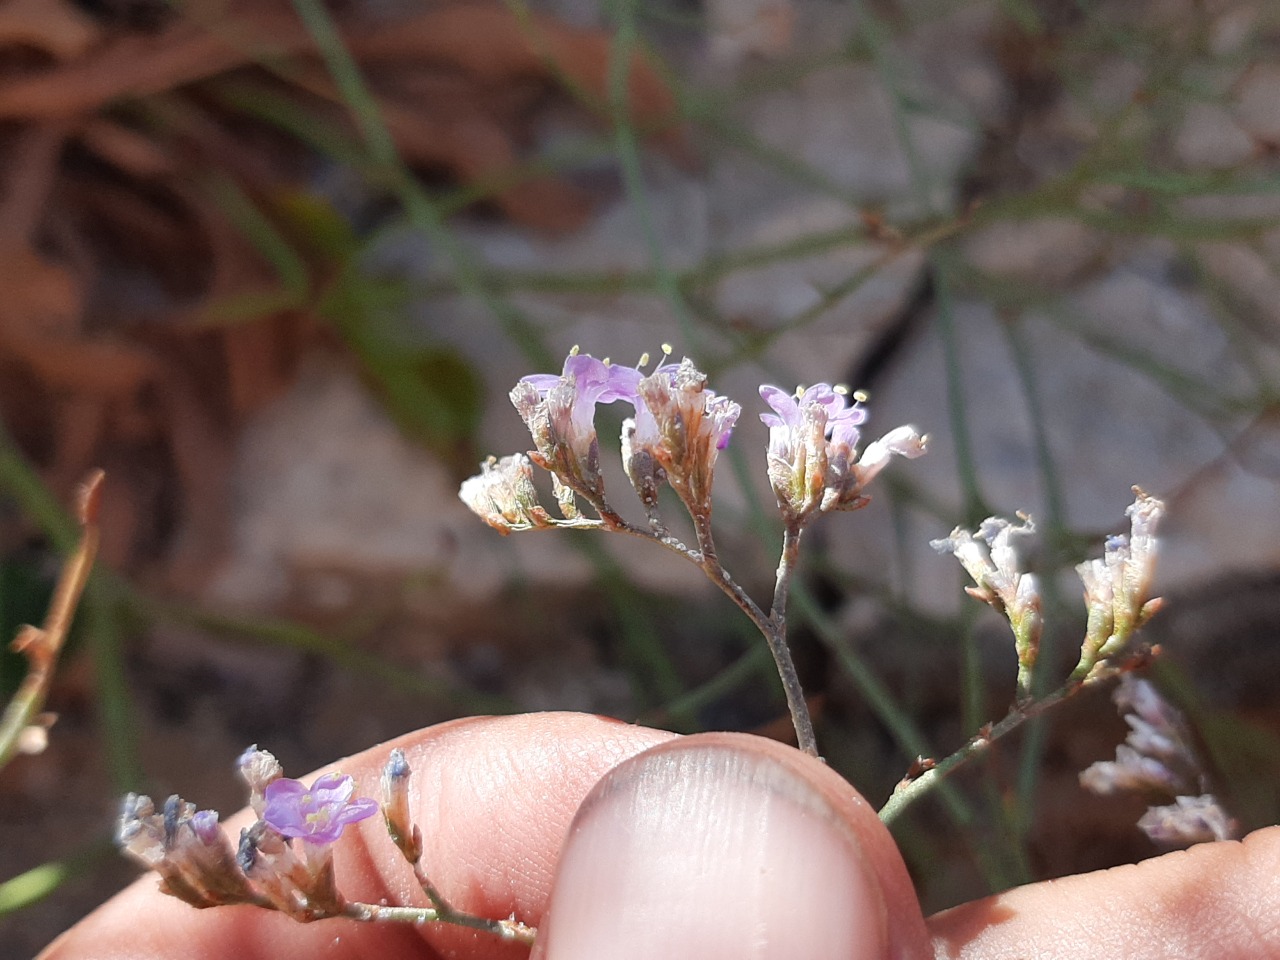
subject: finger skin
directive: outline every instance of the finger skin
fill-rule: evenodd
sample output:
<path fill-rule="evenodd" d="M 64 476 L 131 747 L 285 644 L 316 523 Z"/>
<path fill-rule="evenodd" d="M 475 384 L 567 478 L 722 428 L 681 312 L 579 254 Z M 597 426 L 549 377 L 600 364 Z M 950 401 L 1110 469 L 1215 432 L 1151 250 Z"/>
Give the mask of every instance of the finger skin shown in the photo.
<path fill-rule="evenodd" d="M 403 748 L 412 770 L 411 805 L 424 838 L 424 863 L 442 892 L 456 907 L 487 917 L 515 916 L 534 925 L 541 922 L 559 849 L 570 821 L 587 792 L 609 769 L 633 755 L 674 735 L 583 714 L 538 714 L 526 716 L 461 720 L 414 733 L 362 753 L 332 766 L 355 777 L 358 795 L 378 797 L 378 777 L 392 747 Z M 263 909 L 242 906 L 199 910 L 158 892 L 155 876 L 145 876 L 56 940 L 41 956 L 41 960 L 143 960 L 182 957 L 186 960 L 273 960 L 293 956 L 334 960 L 407 957 L 491 960 L 528 955 L 524 948 L 495 945 L 492 936 L 439 925 L 416 929 L 403 924 L 364 924 L 338 919 L 303 925 Z M 340 888 L 349 899 L 427 905 L 411 871 L 390 842 L 379 816 L 351 826 L 335 848 L 335 866 Z M 227 824 L 234 837 L 253 817 L 243 812 Z"/>
<path fill-rule="evenodd" d="M 543 714 L 519 717 L 467 719 L 411 734 L 334 765 L 356 777 L 359 795 L 376 795 L 378 775 L 391 747 L 403 747 L 414 771 L 411 800 L 426 843 L 425 861 L 446 895 L 462 908 L 493 918 L 514 915 L 536 925 L 543 920 L 559 850 L 577 809 L 601 777 L 625 760 L 675 738 L 670 734 L 585 715 Z M 1238 843 L 1208 844 L 1132 866 L 1023 887 L 939 914 L 928 922 L 938 960 L 1251 960 L 1280 956 L 1280 828 L 1269 828 Z M 497 946 L 485 935 L 433 927 L 423 930 L 331 920 L 305 926 L 256 908 L 236 907 L 199 911 L 159 893 L 153 876 L 148 875 L 52 943 L 41 960 L 182 958 L 252 960 L 293 956 L 352 958 L 440 957 L 442 952 L 459 960 L 497 960 L 524 955 L 521 949 Z M 766 752 L 821 789 L 833 791 L 885 889 L 891 928 L 911 929 L 914 901 L 891 841 L 850 787 L 815 761 L 768 741 L 752 740 L 743 749 Z M 348 897 L 424 904 L 410 870 L 393 851 L 378 817 L 349 828 L 336 853 L 337 876 Z M 242 814 L 227 824 L 233 835 L 252 818 Z"/>
<path fill-rule="evenodd" d="M 754 786 L 743 794 L 749 818 L 760 832 L 770 830 L 769 799 L 784 795 L 812 823 L 817 821 L 843 863 L 855 863 L 854 872 L 864 878 L 853 900 L 838 900 L 809 931 L 795 931 L 794 941 L 820 944 L 824 956 L 834 948 L 843 956 L 899 960 L 922 960 L 933 953 L 911 881 L 894 841 L 874 810 L 849 783 L 822 762 L 775 741 L 738 733 L 707 733 L 679 738 L 649 749 L 612 769 L 586 798 L 574 820 L 562 861 L 572 875 L 577 852 L 593 861 L 587 875 L 599 886 L 581 887 L 570 898 L 589 915 L 593 950 L 596 940 L 639 936 L 648 950 L 650 940 L 633 929 L 653 916 L 649 908 L 629 909 L 626 904 L 597 903 L 602 891 L 613 890 L 610 881 L 629 870 L 617 866 L 618 849 L 635 853 L 637 845 L 600 835 L 589 826 L 605 807 L 614 813 L 630 812 L 634 805 L 654 804 L 665 810 L 680 809 L 686 784 L 708 769 L 720 806 L 712 816 L 720 823 L 732 819 L 727 795 L 746 781 Z M 703 914 L 717 892 L 697 885 L 699 855 L 692 850 L 676 859 L 693 871 L 674 872 L 664 880 L 693 914 Z M 551 912 L 534 948 L 533 960 L 564 953 L 556 948 L 564 900 L 552 895 Z M 725 943 L 739 943 L 735 931 L 723 931 L 712 947 L 698 941 L 697 957 L 741 956 Z M 760 950 L 767 910 L 753 916 L 749 907 L 739 922 L 757 926 L 750 940 L 752 949 Z M 844 922 L 854 915 L 865 918 L 868 925 L 847 939 Z M 787 873 L 777 858 L 760 868 L 776 880 Z M 692 935 L 701 938 L 715 926 L 698 919 Z M 625 815 L 620 822 L 627 839 L 639 828 Z M 744 869 L 731 848 L 713 853 Z M 783 923 L 796 923 L 806 911 L 797 908 Z M 717 776 L 730 766 L 741 772 L 737 777 Z M 838 870 L 815 878 L 829 884 Z M 570 948 L 573 956 L 583 955 L 581 942 Z M 657 852 L 656 862 L 667 863 L 669 853 Z M 775 890 L 773 899 L 785 901 L 786 890 Z M 680 919 L 670 919 L 676 930 L 686 929 Z M 693 815 L 684 824 L 662 826 L 680 828 L 697 820 Z M 703 833 L 689 844 L 697 848 Z M 807 869 L 821 870 L 811 861 Z"/>
<path fill-rule="evenodd" d="M 1026 886 L 949 910 L 930 919 L 938 960 L 1252 960 L 1280 958 L 1280 826 L 1256 831 L 1242 841 L 1204 844 L 1133 865 Z"/>

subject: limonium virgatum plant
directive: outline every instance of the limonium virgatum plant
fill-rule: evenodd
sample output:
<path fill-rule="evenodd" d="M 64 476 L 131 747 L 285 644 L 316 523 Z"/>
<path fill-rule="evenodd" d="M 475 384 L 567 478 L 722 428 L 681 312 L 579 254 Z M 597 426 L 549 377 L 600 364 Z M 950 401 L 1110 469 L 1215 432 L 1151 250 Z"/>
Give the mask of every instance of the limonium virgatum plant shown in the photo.
<path fill-rule="evenodd" d="M 823 382 L 790 391 L 766 384 L 759 392 L 770 410 L 759 415 L 768 428 L 767 471 L 784 525 L 775 587 L 767 613 L 734 579 L 720 561 L 711 527 L 714 469 L 741 413 L 740 405 L 711 391 L 691 360 L 672 363 L 664 346 L 663 362 L 647 373 L 648 357 L 632 368 L 572 351 L 560 374 L 527 375 L 511 392 L 511 400 L 531 431 L 535 450 L 485 462 L 460 488 L 461 499 L 500 533 L 561 528 L 621 533 L 651 541 L 691 561 L 749 617 L 765 638 L 777 664 L 800 749 L 818 756 L 813 727 L 787 644 L 787 601 L 804 531 L 823 514 L 858 509 L 868 503 L 867 486 L 895 455 L 915 459 L 926 450 L 926 439 L 912 426 L 897 427 L 858 451 L 866 397 Z M 130 795 L 122 815 L 118 839 L 125 851 L 162 875 L 162 889 L 199 907 L 246 903 L 280 911 L 302 922 L 338 916 L 361 921 L 448 922 L 482 929 L 506 940 L 529 943 L 537 932 L 515 919 L 493 920 L 458 912 L 445 901 L 421 864 L 420 835 L 407 810 L 409 768 L 401 751 L 392 751 L 381 781 L 381 810 L 391 840 L 412 867 L 430 906 L 372 904 L 348 901 L 338 891 L 331 851 L 346 825 L 373 815 L 380 803 L 355 794 L 353 779 L 333 772 L 308 785 L 285 778 L 272 755 L 253 747 L 238 761 L 258 821 L 242 832 L 238 852 L 217 823 L 217 815 L 172 796 L 158 812 L 149 797 Z M 1089 616 L 1077 666 L 1055 691 L 1038 697 L 1032 684 L 1042 628 L 1041 601 L 1035 576 L 1022 570 L 1012 541 L 1032 530 L 1031 520 L 988 519 L 974 532 L 958 528 L 933 546 L 955 555 L 974 582 L 967 592 L 1001 612 L 1012 626 L 1018 673 L 1011 711 L 942 761 L 919 758 L 880 812 L 889 822 L 945 775 L 1036 714 L 1094 684 L 1127 674 L 1151 656 L 1134 644 L 1134 634 L 1160 605 L 1149 594 L 1163 503 L 1136 488 L 1129 535 L 1108 538 L 1102 557 L 1079 565 Z M 1197 761 L 1181 739 L 1171 748 L 1167 734 L 1180 723 L 1149 687 L 1126 697 L 1146 719 L 1132 725 L 1142 743 L 1121 748 L 1116 764 L 1095 766 L 1083 779 L 1093 789 L 1125 789 L 1177 766 L 1184 781 L 1161 781 L 1175 790 L 1193 780 L 1200 796 L 1176 794 L 1175 804 L 1149 813 L 1159 838 L 1188 840 L 1229 835 L 1232 825 L 1195 772 Z M 642 526 L 623 517 L 607 498 L 594 417 L 599 403 L 627 402 L 634 413 L 622 424 L 622 465 L 646 517 Z M 660 510 L 660 491 L 668 485 L 691 520 L 693 540 L 688 544 L 675 535 Z M 544 509 L 534 482 L 534 465 L 549 473 L 559 517 Z"/>

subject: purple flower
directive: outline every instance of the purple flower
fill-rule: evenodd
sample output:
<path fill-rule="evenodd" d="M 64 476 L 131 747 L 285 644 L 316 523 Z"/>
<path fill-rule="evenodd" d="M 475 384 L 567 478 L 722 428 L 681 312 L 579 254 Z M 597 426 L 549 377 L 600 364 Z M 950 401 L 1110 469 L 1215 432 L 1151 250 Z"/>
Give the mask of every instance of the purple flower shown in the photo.
<path fill-rule="evenodd" d="M 574 418 L 576 424 L 589 429 L 593 425 L 594 405 L 624 399 L 634 404 L 638 385 L 642 375 L 636 368 L 601 361 L 587 354 L 572 354 L 566 358 L 561 375 L 547 374 L 535 374 L 524 377 L 521 381 L 533 385 L 544 400 L 552 390 L 562 385 L 571 385 L 575 391 Z"/>
<path fill-rule="evenodd" d="M 634 419 L 623 424 L 623 466 L 642 500 L 649 504 L 647 489 L 650 481 L 641 477 L 638 457 L 659 468 L 690 512 L 701 513 L 710 511 L 710 494 L 718 452 L 726 447 L 741 410 L 738 404 L 706 388 L 706 378 L 687 357 L 678 364 L 664 364 L 637 383 Z"/>
<path fill-rule="evenodd" d="M 642 375 L 636 368 L 604 362 L 586 354 L 571 354 L 565 361 L 562 374 L 534 374 L 522 378 L 520 383 L 532 386 L 540 399 L 548 404 L 548 410 L 560 411 L 557 424 L 561 437 L 577 449 L 595 437 L 594 418 L 596 405 L 624 399 L 635 405 L 638 385 Z"/>
<path fill-rule="evenodd" d="M 770 428 L 769 452 L 790 462 L 798 444 L 803 444 L 809 420 L 814 417 L 832 448 L 843 448 L 847 456 L 856 445 L 860 437 L 858 426 L 866 420 L 866 410 L 856 402 L 849 406 L 847 396 L 836 392 L 830 384 L 822 382 L 795 393 L 789 393 L 775 386 L 763 384 L 759 389 L 760 395 L 775 412 L 760 414 L 760 420 Z"/>
<path fill-rule="evenodd" d="M 924 453 L 926 440 L 910 426 L 899 427 L 868 447 L 859 459 L 854 456 L 866 413 L 858 394 L 851 405 L 845 394 L 824 382 L 790 393 L 771 385 L 760 386 L 760 394 L 773 411 L 759 416 L 771 430 L 767 457 L 769 478 L 781 508 L 793 521 L 802 523 L 820 512 L 858 509 L 869 501 L 863 491 L 894 455 L 913 458 Z"/>
<path fill-rule="evenodd" d="M 522 378 L 511 392 L 511 401 L 528 426 L 537 449 L 530 458 L 555 475 L 572 490 L 592 501 L 604 495 L 603 479 L 599 471 L 597 437 L 593 419 L 597 404 L 624 399 L 634 404 L 641 375 L 639 369 L 605 362 L 584 354 L 573 353 L 567 358 L 561 375 L 537 374 Z"/>
<path fill-rule="evenodd" d="M 310 789 L 298 780 L 279 778 L 265 788 L 266 805 L 261 819 L 287 838 L 300 838 L 312 844 L 325 845 L 337 840 L 345 826 L 371 816 L 379 810 L 376 801 L 368 798 L 353 798 L 354 782 L 351 776 L 333 772 L 318 778 Z"/>

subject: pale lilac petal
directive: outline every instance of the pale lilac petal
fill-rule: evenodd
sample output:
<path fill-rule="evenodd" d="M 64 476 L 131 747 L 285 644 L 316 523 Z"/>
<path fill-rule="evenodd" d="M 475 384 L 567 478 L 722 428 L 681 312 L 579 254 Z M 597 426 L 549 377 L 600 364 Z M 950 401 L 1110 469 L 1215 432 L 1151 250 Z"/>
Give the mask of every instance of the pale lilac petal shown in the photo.
<path fill-rule="evenodd" d="M 335 842 L 346 825 L 371 816 L 378 808 L 377 803 L 367 798 L 350 799 L 354 789 L 354 782 L 350 776 L 334 773 L 319 777 L 309 790 L 301 781 L 283 778 L 268 785 L 265 792 L 266 806 L 261 819 L 285 837 L 303 839 L 309 843 L 323 845 Z"/>

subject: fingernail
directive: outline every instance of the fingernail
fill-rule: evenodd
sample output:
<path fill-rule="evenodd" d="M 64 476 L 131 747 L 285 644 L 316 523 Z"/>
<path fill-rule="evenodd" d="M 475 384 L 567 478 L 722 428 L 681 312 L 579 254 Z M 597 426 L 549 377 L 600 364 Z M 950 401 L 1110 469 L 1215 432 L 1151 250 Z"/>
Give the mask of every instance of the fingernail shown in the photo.
<path fill-rule="evenodd" d="M 675 960 L 686 957 L 702 960 L 845 960 L 884 957 L 887 939 L 883 897 L 850 832 L 824 795 L 777 760 L 733 745 L 688 745 L 683 741 L 646 753 L 617 767 L 590 794 L 577 815 L 565 845 L 536 955 L 551 960 Z"/>

